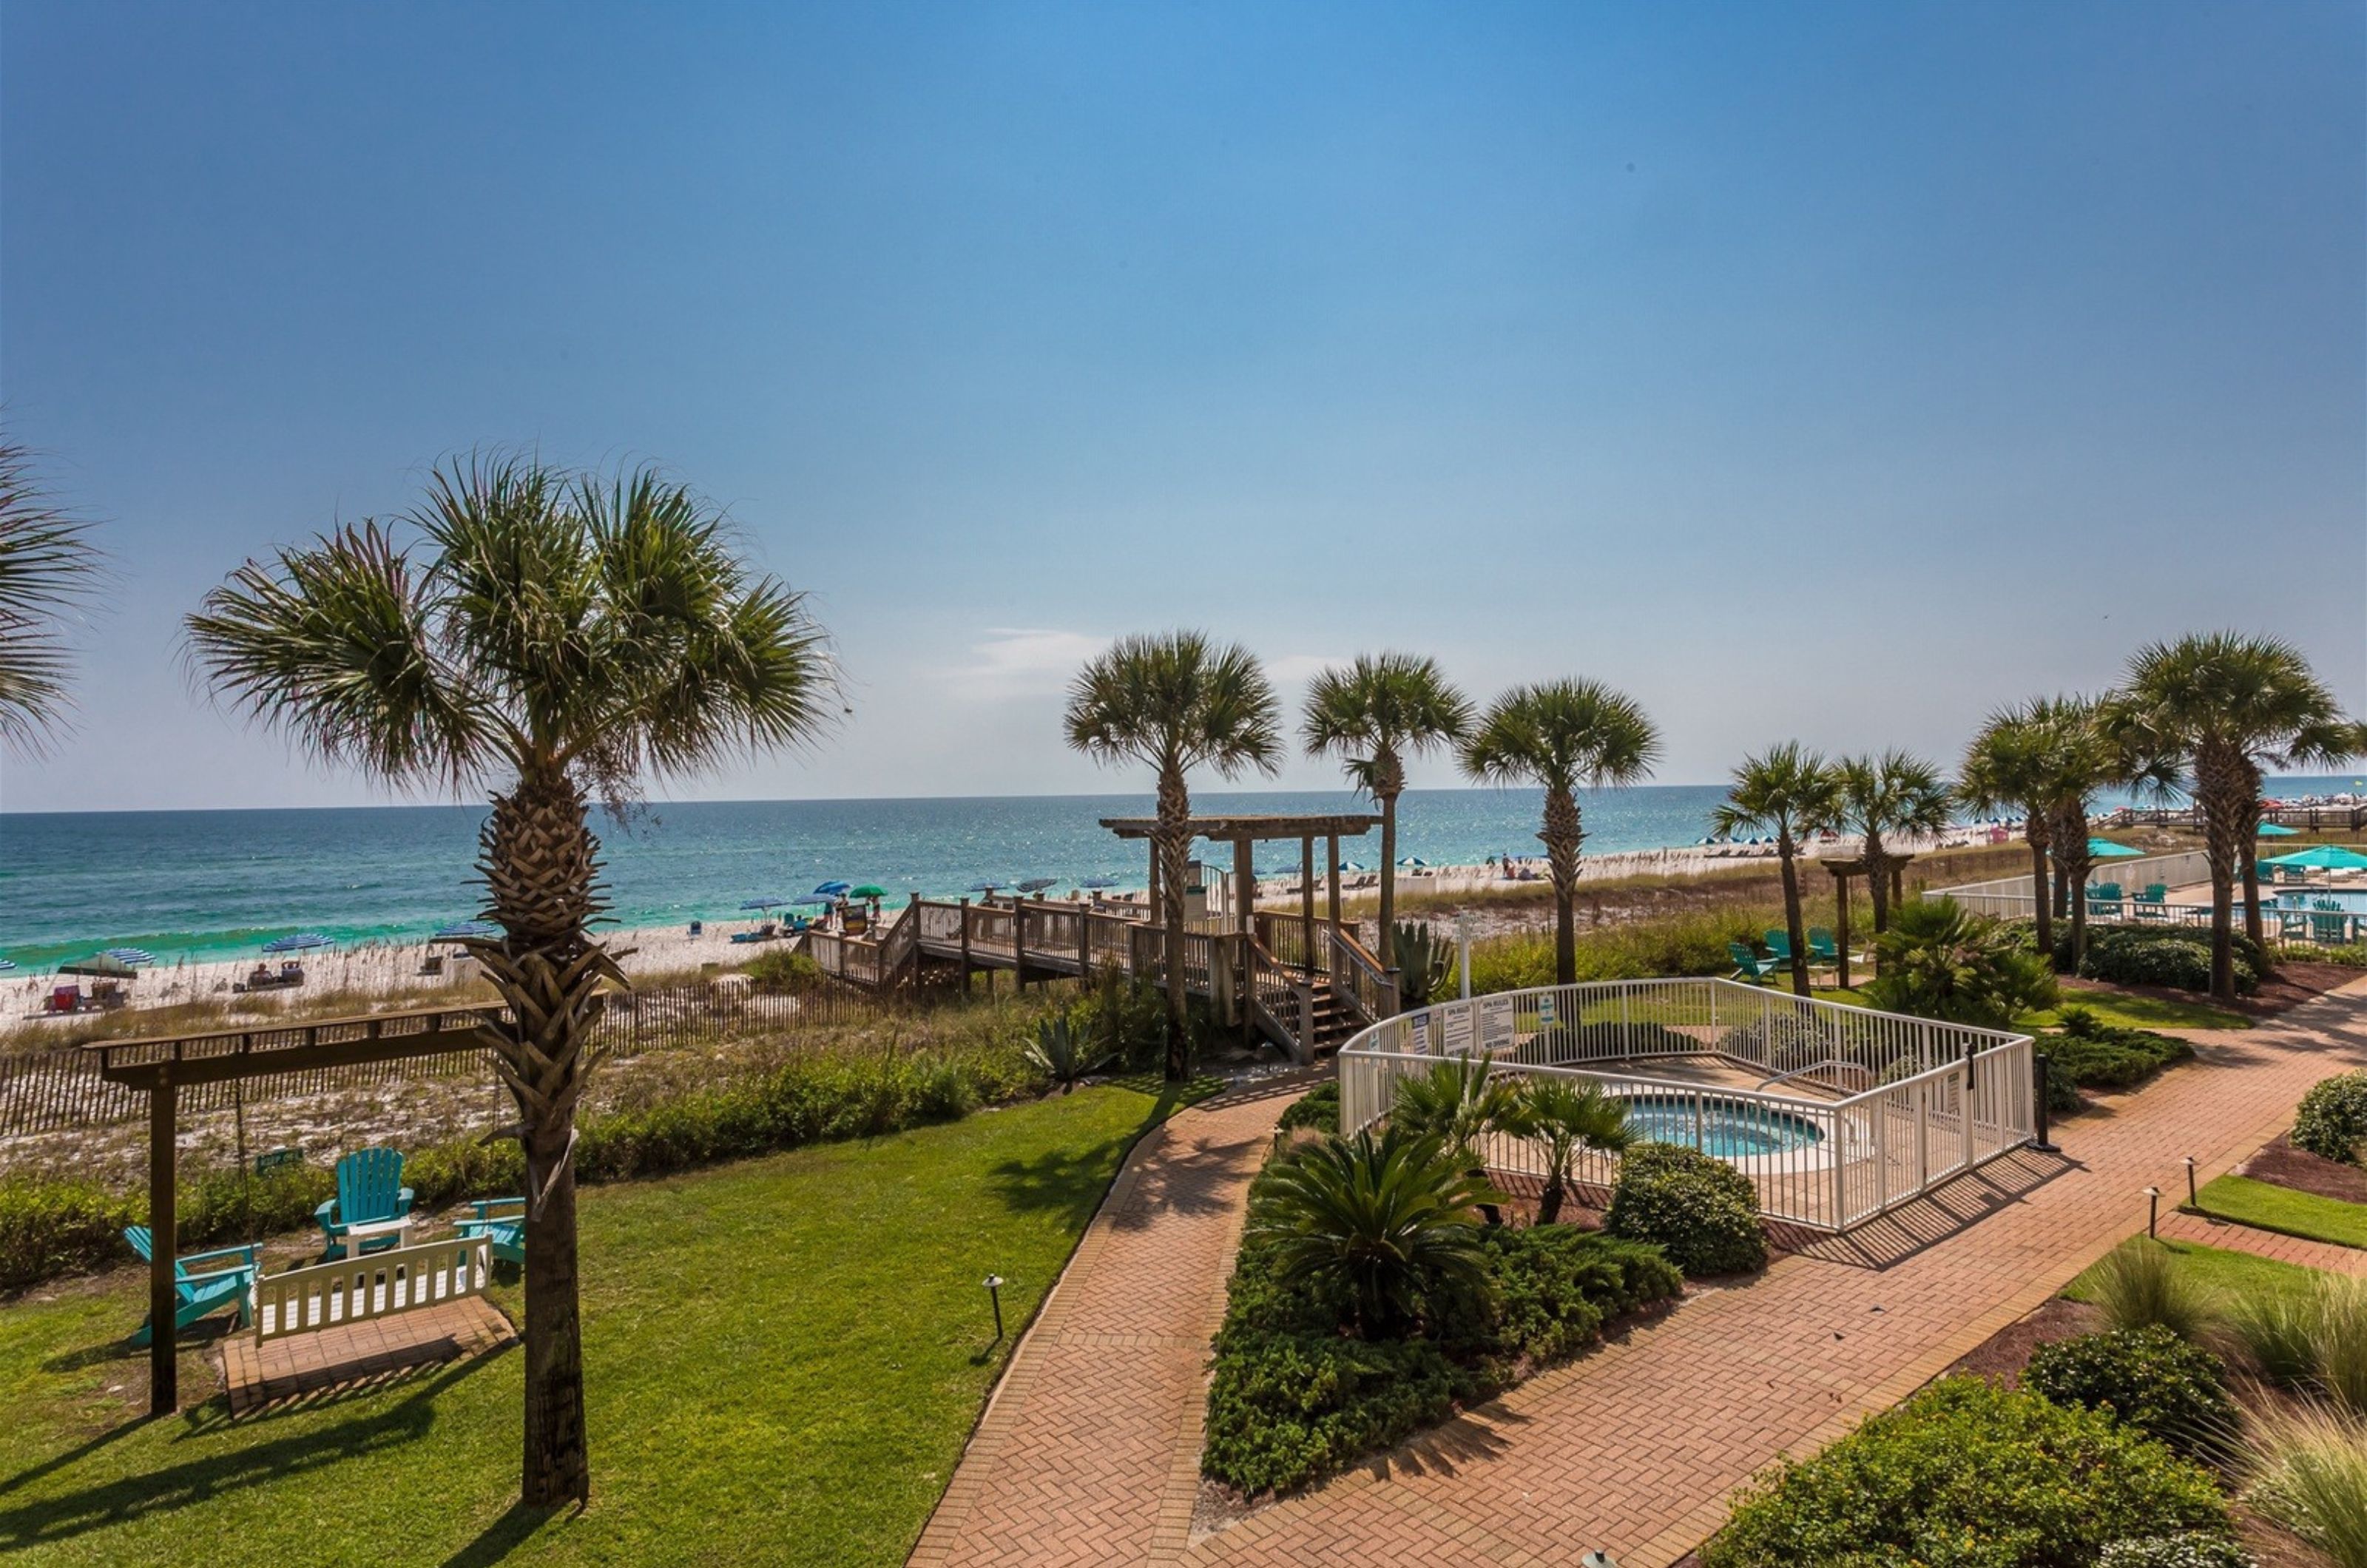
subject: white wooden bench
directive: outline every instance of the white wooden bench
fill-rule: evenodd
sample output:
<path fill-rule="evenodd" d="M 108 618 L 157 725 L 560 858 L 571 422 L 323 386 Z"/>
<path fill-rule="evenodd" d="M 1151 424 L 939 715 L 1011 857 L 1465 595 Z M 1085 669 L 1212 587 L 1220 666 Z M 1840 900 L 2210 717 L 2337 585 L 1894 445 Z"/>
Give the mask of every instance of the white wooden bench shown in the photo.
<path fill-rule="evenodd" d="M 255 1286 L 253 1317 L 257 1343 L 441 1305 L 483 1293 L 490 1269 L 489 1242 L 480 1236 L 417 1244 L 359 1258 L 331 1260 L 258 1279 Z"/>

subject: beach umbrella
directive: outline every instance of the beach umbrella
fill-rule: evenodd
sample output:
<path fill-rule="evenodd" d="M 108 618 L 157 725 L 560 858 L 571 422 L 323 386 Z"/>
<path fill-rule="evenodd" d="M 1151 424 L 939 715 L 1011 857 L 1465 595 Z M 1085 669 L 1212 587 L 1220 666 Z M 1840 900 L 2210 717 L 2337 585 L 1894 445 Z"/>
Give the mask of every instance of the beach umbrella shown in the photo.
<path fill-rule="evenodd" d="M 1420 856 L 1411 855 L 1400 858 L 1397 864 L 1401 868 L 1427 869 L 1430 863 Z"/>
<path fill-rule="evenodd" d="M 473 919 L 452 922 L 438 929 L 434 934 L 434 940 L 492 939 L 502 935 L 502 928 L 493 922 Z"/>
<path fill-rule="evenodd" d="M 2337 846 L 2322 845 L 2284 855 L 2271 858 L 2262 863 L 2296 866 L 2316 869 L 2367 869 L 2367 856 Z"/>
<path fill-rule="evenodd" d="M 2262 822 L 2257 829 L 2257 837 L 2282 837 L 2297 836 L 2300 830 L 2281 824 L 2271 822 Z"/>
<path fill-rule="evenodd" d="M 1353 860 L 1343 860 L 1340 865 L 1340 870 L 1343 873 L 1362 873 L 1367 869 L 1362 863 Z"/>
<path fill-rule="evenodd" d="M 126 964 L 135 966 L 153 964 L 155 961 L 153 953 L 143 949 L 127 946 L 106 949 L 103 955 Z"/>
<path fill-rule="evenodd" d="M 2105 840 L 2090 838 L 2088 844 L 2088 852 L 2090 857 L 2101 859 L 2135 857 L 2142 856 L 2146 852 Z"/>
<path fill-rule="evenodd" d="M 777 897 L 765 897 L 744 901 L 739 905 L 739 908 L 744 910 L 765 910 L 789 903 L 791 900 Z"/>
<path fill-rule="evenodd" d="M 851 888 L 848 897 L 864 899 L 882 899 L 889 896 L 888 890 L 877 885 L 867 884 Z"/>
<path fill-rule="evenodd" d="M 334 945 L 334 940 L 318 932 L 304 932 L 277 938 L 263 944 L 263 951 L 267 953 L 289 953 Z"/>
<path fill-rule="evenodd" d="M 998 890 L 1000 886 L 1010 886 L 1006 883 L 982 882 L 972 883 L 965 891 L 975 893 L 984 893 L 991 894 Z"/>
<path fill-rule="evenodd" d="M 17 967 L 15 961 L 0 957 L 0 973 L 11 971 Z"/>
<path fill-rule="evenodd" d="M 137 971 L 122 961 L 102 953 L 77 963 L 61 965 L 59 974 L 81 976 L 119 979 L 137 978 Z"/>
<path fill-rule="evenodd" d="M 1091 890 L 1101 890 L 1120 886 L 1119 879 L 1104 876 L 1086 879 L 1080 884 L 1081 887 Z"/>
<path fill-rule="evenodd" d="M 851 884 L 842 880 L 832 880 L 820 885 L 813 890 L 816 895 L 830 896 L 843 896 L 850 893 Z"/>
<path fill-rule="evenodd" d="M 784 901 L 788 907 L 828 907 L 833 905 L 835 901 L 832 897 L 817 894 L 803 896 Z"/>

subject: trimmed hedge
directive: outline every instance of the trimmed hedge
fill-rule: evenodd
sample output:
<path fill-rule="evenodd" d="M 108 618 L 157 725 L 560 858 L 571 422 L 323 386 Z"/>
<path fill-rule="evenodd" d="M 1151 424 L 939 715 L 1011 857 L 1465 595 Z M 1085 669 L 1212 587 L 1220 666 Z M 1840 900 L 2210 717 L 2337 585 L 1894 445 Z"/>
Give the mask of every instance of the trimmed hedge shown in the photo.
<path fill-rule="evenodd" d="M 1659 1246 L 1669 1261 L 1690 1276 L 1749 1273 L 1765 1267 L 1768 1247 L 1757 1217 L 1757 1194 L 1750 1180 L 1729 1166 L 1687 1146 L 1649 1143 L 1637 1145 L 1623 1156 L 1603 1228 L 1613 1235 Z"/>
<path fill-rule="evenodd" d="M 1558 1224 L 1489 1228 L 1482 1238 L 1491 1254 L 1489 1273 L 1497 1287 L 1494 1308 L 1481 1322 L 1463 1327 L 1465 1337 L 1448 1341 L 1451 1348 L 1494 1359 L 1522 1359 L 1535 1366 L 1563 1360 L 1594 1342 L 1603 1324 L 1647 1305 L 1681 1295 L 1683 1275 L 1656 1247 Z"/>
<path fill-rule="evenodd" d="M 2112 983 L 2203 991 L 2210 989 L 2211 942 L 2208 931 L 2192 928 L 2143 926 L 2090 930 L 2087 953 L 2078 970 L 2082 977 Z M 2237 931 L 2235 935 L 2233 964 L 2237 992 L 2242 996 L 2256 992 L 2264 965 L 2259 948 Z M 2058 941 L 2058 950 L 2067 963 L 2068 946 Z"/>
<path fill-rule="evenodd" d="M 1780 1464 L 1758 1482 L 1702 1552 L 1704 1568 L 1799 1568 L 1805 1564 L 1924 1564 L 1954 1568 L 2090 1568 L 2109 1544 L 2183 1531 L 2226 1540 L 2233 1525 L 2219 1489 L 2203 1468 L 2099 1413 L 1958 1376 L 1939 1382 L 1889 1412 L 1876 1415 L 1808 1461 Z"/>
<path fill-rule="evenodd" d="M 1285 1110 L 1278 1122 L 1278 1130 L 1288 1132 L 1301 1128 L 1310 1128 L 1336 1136 L 1340 1131 L 1340 1089 L 1336 1078 L 1325 1082 L 1309 1091 Z"/>
<path fill-rule="evenodd" d="M 2239 1413 L 2225 1391 L 2224 1363 L 2214 1353 L 2187 1342 L 2168 1328 L 2156 1324 L 2143 1328 L 2091 1334 L 2041 1346 L 2033 1355 L 2022 1375 L 2022 1385 L 2053 1401 L 2100 1411 L 2184 1454 L 2200 1458 L 2223 1452 L 2235 1434 Z"/>
<path fill-rule="evenodd" d="M 1287 1491 L 1339 1471 L 1366 1453 L 1392 1446 L 1412 1433 L 1447 1419 L 1454 1412 L 1457 1380 L 1440 1348 L 1427 1340 L 1365 1342 L 1329 1333 L 1258 1335 L 1243 1337 L 1217 1359 L 1210 1385 L 1202 1466 L 1205 1473 L 1250 1492 Z"/>
<path fill-rule="evenodd" d="M 2367 1142 L 2367 1068 L 2320 1080 L 2301 1100 L 2290 1138 L 2294 1146 L 2325 1158 L 2360 1165 L 2362 1142 Z"/>
<path fill-rule="evenodd" d="M 2191 1059 L 2194 1049 L 2184 1041 L 2140 1030 L 2119 1028 L 2102 1024 L 2090 1009 L 2067 1006 L 2060 1013 L 2065 1027 L 2060 1032 L 2044 1037 L 2039 1043 L 2048 1055 L 2048 1095 L 2050 1110 L 2077 1111 L 2084 1103 L 2078 1089 L 2124 1089 L 2135 1086 L 2166 1066 Z"/>

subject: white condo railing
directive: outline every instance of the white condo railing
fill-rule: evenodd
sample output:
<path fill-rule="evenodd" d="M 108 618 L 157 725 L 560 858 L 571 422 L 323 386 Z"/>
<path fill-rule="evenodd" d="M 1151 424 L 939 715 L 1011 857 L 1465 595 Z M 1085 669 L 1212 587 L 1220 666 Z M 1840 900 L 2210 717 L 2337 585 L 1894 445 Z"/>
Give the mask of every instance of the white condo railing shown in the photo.
<path fill-rule="evenodd" d="M 2143 897 L 2150 886 L 2178 887 L 2209 881 L 2208 856 L 2198 851 L 2160 856 L 2098 862 L 2090 867 L 2083 890 L 2091 921 L 2209 927 L 2213 919 L 2209 903 L 2174 903 Z M 2263 920 L 2269 935 L 2282 942 L 2342 945 L 2367 940 L 2367 916 L 2326 895 L 2338 889 L 2270 883 L 2264 877 L 2261 887 Z M 2005 919 L 2033 919 L 2037 907 L 2031 877 L 2024 875 L 1928 890 L 1930 897 L 1948 897 L 1969 912 Z M 2099 895 L 2099 887 L 2118 886 L 2118 897 Z"/>
<path fill-rule="evenodd" d="M 1766 1217 L 1834 1232 L 1860 1224 L 2031 1140 L 2036 1111 L 2031 1037 L 1840 1006 L 1719 979 L 1693 978 L 1544 987 L 1444 1003 L 1385 1020 L 1355 1035 L 1338 1054 L 1343 1131 L 1353 1133 L 1384 1118 L 1399 1079 L 1429 1071 L 1443 1055 L 1489 1053 L 1495 1072 L 1590 1079 L 1627 1101 L 1645 1135 L 1662 1130 L 1716 1156 L 1751 1179 Z M 1652 1070 L 1650 1064 L 1693 1058 L 1742 1068 L 1761 1078 L 1758 1089 L 1721 1087 Z M 1490 1169 L 1541 1178 L 1541 1148 L 1533 1141 L 1491 1134 L 1484 1152 Z M 1582 1183 L 1608 1186 L 1618 1156 L 1588 1149 L 1574 1175 Z M 1826 1090 L 1824 1098 L 1768 1090 L 1775 1080 Z"/>

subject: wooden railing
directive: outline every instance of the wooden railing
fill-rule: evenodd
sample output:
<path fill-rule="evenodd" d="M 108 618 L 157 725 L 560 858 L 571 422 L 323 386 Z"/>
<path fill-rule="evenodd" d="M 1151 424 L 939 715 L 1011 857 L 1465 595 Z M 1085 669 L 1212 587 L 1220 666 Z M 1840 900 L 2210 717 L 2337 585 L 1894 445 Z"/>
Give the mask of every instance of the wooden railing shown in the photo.
<path fill-rule="evenodd" d="M 1331 974 L 1335 993 L 1367 1026 L 1395 1015 L 1399 1010 L 1399 987 L 1383 965 L 1356 938 L 1337 928 L 1331 934 Z"/>
<path fill-rule="evenodd" d="M 489 1244 L 483 1237 L 445 1240 L 305 1267 L 257 1280 L 254 1320 L 258 1342 L 419 1310 L 483 1293 L 489 1269 Z"/>

